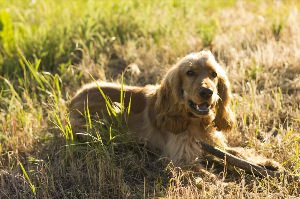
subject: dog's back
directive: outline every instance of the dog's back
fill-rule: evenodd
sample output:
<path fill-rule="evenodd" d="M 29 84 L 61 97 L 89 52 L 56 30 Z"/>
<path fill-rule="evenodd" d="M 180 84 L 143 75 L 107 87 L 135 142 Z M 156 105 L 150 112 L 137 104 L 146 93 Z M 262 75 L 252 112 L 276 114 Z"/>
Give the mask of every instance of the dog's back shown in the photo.
<path fill-rule="evenodd" d="M 125 111 L 130 105 L 130 111 L 132 116 L 136 115 L 144 111 L 147 101 L 147 92 L 145 87 L 123 86 L 117 84 L 104 82 L 96 82 L 87 84 L 80 89 L 72 99 L 69 105 L 70 115 L 71 122 L 72 126 L 78 126 L 83 125 L 84 118 L 87 112 L 92 116 L 99 115 L 97 116 L 104 117 L 108 114 L 107 108 L 107 104 L 123 106 Z M 123 102 L 121 105 L 121 93 L 123 96 Z M 131 104 L 135 104 L 132 107 Z"/>
<path fill-rule="evenodd" d="M 129 128 L 130 134 L 132 134 L 141 142 L 146 143 L 154 148 L 158 148 L 162 150 L 165 144 L 165 138 L 166 134 L 162 134 L 159 129 L 156 128 L 154 124 L 154 108 L 155 94 L 158 87 L 154 85 L 150 85 L 145 87 L 127 86 L 122 86 L 117 84 L 104 82 L 93 82 L 95 83 L 88 84 L 82 87 L 72 99 L 69 106 L 70 114 L 70 120 L 73 130 L 75 130 L 75 134 L 79 130 L 86 124 L 86 118 L 85 120 L 87 109 L 91 117 L 92 116 L 98 115 L 100 119 L 104 118 L 108 116 L 107 103 L 110 103 L 113 107 L 117 109 L 121 106 L 123 106 L 125 112 L 123 116 L 125 116 L 127 124 Z M 123 105 L 121 104 L 121 94 L 123 94 Z M 129 108 L 130 105 L 130 114 L 126 113 Z M 81 134 L 80 130 L 78 134 Z"/>

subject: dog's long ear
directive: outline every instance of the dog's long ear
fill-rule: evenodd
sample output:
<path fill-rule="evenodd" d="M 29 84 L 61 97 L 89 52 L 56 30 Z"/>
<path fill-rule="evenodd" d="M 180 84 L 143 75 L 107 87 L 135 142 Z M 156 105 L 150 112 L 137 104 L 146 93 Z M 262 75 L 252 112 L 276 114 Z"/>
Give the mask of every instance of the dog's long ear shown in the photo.
<path fill-rule="evenodd" d="M 188 124 L 186 118 L 184 114 L 182 103 L 183 96 L 182 89 L 182 82 L 178 65 L 176 65 L 168 71 L 166 75 L 162 81 L 159 89 L 157 93 L 155 104 L 155 111 L 156 115 L 155 118 L 155 122 L 157 127 L 163 130 L 169 131 L 176 134 L 182 132 L 186 129 Z"/>
<path fill-rule="evenodd" d="M 165 94 L 169 95 L 167 97 L 175 103 L 179 103 L 183 96 L 181 89 L 182 91 L 182 79 L 180 75 L 179 64 L 174 66 L 167 72 L 167 73 L 161 83 L 161 89 L 163 90 L 164 94 Z"/>
<path fill-rule="evenodd" d="M 224 74 L 221 75 L 218 80 L 218 86 L 217 84 L 219 99 L 217 103 L 217 109 L 215 121 L 214 121 L 217 128 L 217 130 L 224 131 L 228 131 L 232 129 L 235 119 L 234 120 L 234 115 L 230 107 L 231 95 L 230 84 L 227 76 L 224 71 Z"/>

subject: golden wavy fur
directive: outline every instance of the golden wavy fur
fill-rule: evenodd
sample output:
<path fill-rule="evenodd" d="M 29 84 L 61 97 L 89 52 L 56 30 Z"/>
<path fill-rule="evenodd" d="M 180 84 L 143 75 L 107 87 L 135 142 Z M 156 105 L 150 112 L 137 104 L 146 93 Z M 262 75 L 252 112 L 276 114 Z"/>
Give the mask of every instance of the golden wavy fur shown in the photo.
<path fill-rule="evenodd" d="M 167 72 L 160 85 L 142 87 L 124 86 L 125 100 L 125 105 L 129 104 L 131 98 L 131 112 L 127 120 L 128 124 L 129 130 L 135 134 L 140 141 L 144 141 L 151 147 L 159 149 L 163 155 L 169 157 L 174 163 L 181 164 L 191 163 L 197 158 L 203 156 L 204 152 L 196 141 L 206 142 L 211 145 L 220 147 L 236 154 L 240 154 L 236 150 L 227 146 L 225 136 L 231 129 L 234 123 L 234 118 L 230 106 L 231 93 L 229 80 L 224 70 L 216 61 L 211 52 L 207 51 L 202 51 L 197 53 L 191 53 L 183 58 Z M 120 85 L 102 82 L 95 82 L 85 86 L 75 95 L 70 104 L 72 126 L 79 126 L 85 107 L 87 104 L 91 115 L 107 115 L 105 102 L 99 91 L 99 87 L 109 97 L 112 102 L 119 102 L 120 98 Z M 271 160 L 255 157 L 257 163 L 276 165 Z"/>

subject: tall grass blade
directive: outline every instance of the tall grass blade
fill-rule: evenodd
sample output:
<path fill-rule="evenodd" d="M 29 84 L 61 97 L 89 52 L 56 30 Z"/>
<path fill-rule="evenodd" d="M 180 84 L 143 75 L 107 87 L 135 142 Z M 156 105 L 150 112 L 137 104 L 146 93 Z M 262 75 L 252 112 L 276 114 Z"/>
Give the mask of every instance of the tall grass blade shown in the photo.
<path fill-rule="evenodd" d="M 18 162 L 24 175 L 26 179 L 29 184 L 30 187 L 33 194 L 36 195 L 36 189 L 34 185 L 28 175 L 23 165 L 19 160 Z"/>
<path fill-rule="evenodd" d="M 37 70 L 38 70 L 41 60 L 36 60 L 35 67 L 33 67 L 31 63 L 28 61 L 27 60 L 21 51 L 22 50 L 18 50 L 19 54 L 21 58 L 20 62 L 24 62 L 25 64 L 25 66 L 27 66 L 34 78 L 42 89 L 44 92 L 45 88 L 43 83 L 43 79 L 42 81 L 41 76 Z"/>
<path fill-rule="evenodd" d="M 90 111 L 88 103 L 89 104 L 88 98 L 87 96 L 86 103 L 87 101 L 84 112 L 85 117 L 87 120 L 87 131 L 92 128 L 92 125 Z"/>
<path fill-rule="evenodd" d="M 10 81 L 2 76 L 0 76 L 0 80 L 1 78 L 9 87 L 10 91 L 12 94 L 12 98 L 15 97 L 16 97 L 18 101 L 21 101 L 21 98 L 20 97 L 14 88 L 14 87 L 10 82 Z"/>

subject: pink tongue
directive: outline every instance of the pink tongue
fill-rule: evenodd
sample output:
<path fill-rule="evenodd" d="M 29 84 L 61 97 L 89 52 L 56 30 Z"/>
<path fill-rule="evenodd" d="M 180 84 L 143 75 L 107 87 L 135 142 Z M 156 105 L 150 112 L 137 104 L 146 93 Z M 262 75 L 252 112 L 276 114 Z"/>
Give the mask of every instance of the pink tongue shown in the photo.
<path fill-rule="evenodd" d="M 208 106 L 205 102 L 204 104 L 197 105 L 197 109 L 203 111 L 204 111 L 208 110 Z"/>

